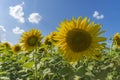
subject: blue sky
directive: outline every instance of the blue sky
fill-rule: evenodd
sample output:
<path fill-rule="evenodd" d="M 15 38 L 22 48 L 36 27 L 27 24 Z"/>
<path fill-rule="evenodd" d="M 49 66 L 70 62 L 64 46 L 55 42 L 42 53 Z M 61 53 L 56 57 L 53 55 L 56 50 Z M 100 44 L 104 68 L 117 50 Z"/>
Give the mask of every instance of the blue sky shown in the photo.
<path fill-rule="evenodd" d="M 116 32 L 120 32 L 120 23 L 119 25 L 120 17 L 120 4 L 119 6 L 120 1 L 116 0 L 115 1 L 111 0 L 0 0 L 0 39 L 3 41 L 7 41 L 13 44 L 18 43 L 21 35 L 24 31 L 27 31 L 31 29 L 32 28 L 40 29 L 43 36 L 47 35 L 51 32 L 54 31 L 59 24 L 61 22 L 65 19 L 71 19 L 73 16 L 77 18 L 80 16 L 84 17 L 83 18 L 87 16 L 91 21 L 95 21 L 95 23 L 99 23 L 103 26 L 102 30 L 106 30 L 106 32 L 102 35 L 109 38 L 115 34 Z"/>

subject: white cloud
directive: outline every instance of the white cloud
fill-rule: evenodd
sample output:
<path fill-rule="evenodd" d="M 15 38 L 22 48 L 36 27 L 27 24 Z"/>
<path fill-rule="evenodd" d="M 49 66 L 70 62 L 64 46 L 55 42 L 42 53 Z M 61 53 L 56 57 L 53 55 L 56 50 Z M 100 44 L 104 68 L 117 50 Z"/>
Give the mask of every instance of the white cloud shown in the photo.
<path fill-rule="evenodd" d="M 5 30 L 4 26 L 0 25 L 0 41 L 2 42 L 6 41 L 6 33 L 5 35 L 6 32 L 6 28 Z"/>
<path fill-rule="evenodd" d="M 12 28 L 14 29 L 12 30 L 14 34 L 21 34 L 25 31 L 24 30 L 19 28 L 20 27 L 14 27 L 16 28 Z"/>
<path fill-rule="evenodd" d="M 93 17 L 95 17 L 99 15 L 98 11 L 94 11 Z"/>
<path fill-rule="evenodd" d="M 28 19 L 29 21 L 29 22 L 37 24 L 41 21 L 42 17 L 39 13 L 33 13 L 31 14 L 30 14 Z"/>
<path fill-rule="evenodd" d="M 0 31 L 6 32 L 6 28 L 5 30 L 4 26 L 0 25 Z"/>
<path fill-rule="evenodd" d="M 4 32 L 2 35 L 1 33 L 0 40 L 2 42 L 6 42 L 6 34 Z"/>
<path fill-rule="evenodd" d="M 10 6 L 9 9 L 9 15 L 10 15 L 14 18 L 18 20 L 19 22 L 24 23 L 25 21 L 24 16 L 23 18 L 24 14 L 23 9 L 24 2 L 22 2 L 22 3 L 15 6 Z"/>
<path fill-rule="evenodd" d="M 98 11 L 94 11 L 93 17 L 97 19 L 103 19 L 104 17 L 104 15 L 103 14 L 99 14 L 99 12 Z"/>

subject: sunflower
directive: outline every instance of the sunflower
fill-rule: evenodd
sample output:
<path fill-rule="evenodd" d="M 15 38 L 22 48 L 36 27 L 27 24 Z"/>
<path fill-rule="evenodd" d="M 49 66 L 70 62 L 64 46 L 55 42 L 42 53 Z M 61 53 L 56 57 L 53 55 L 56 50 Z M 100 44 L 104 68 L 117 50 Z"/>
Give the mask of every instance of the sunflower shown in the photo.
<path fill-rule="evenodd" d="M 118 33 L 117 32 L 114 36 L 114 43 L 118 46 L 116 47 L 120 48 L 120 34 Z"/>
<path fill-rule="evenodd" d="M 57 32 L 53 31 L 54 32 L 51 32 L 49 36 L 50 36 L 50 40 L 53 44 L 54 43 L 58 41 L 54 40 L 55 35 L 56 37 Z"/>
<path fill-rule="evenodd" d="M 12 48 L 12 51 L 15 53 L 17 53 L 21 51 L 21 46 L 19 44 L 15 44 Z"/>
<path fill-rule="evenodd" d="M 98 54 L 94 56 L 94 59 L 99 60 L 102 58 L 102 54 Z"/>
<path fill-rule="evenodd" d="M 50 39 L 50 36 L 46 36 L 43 43 L 46 45 L 52 45 L 52 43 Z"/>
<path fill-rule="evenodd" d="M 54 31 L 52 32 L 47 36 L 46 36 L 44 40 L 44 44 L 51 45 L 55 43 L 56 42 L 58 41 L 54 40 L 54 35 L 55 37 L 57 32 Z"/>
<path fill-rule="evenodd" d="M 6 47 L 7 49 L 11 49 L 11 46 L 9 42 L 5 42 L 1 44 L 3 45 L 2 46 Z"/>
<path fill-rule="evenodd" d="M 32 29 L 30 31 L 26 32 L 25 31 L 21 37 L 20 42 L 23 49 L 24 50 L 30 50 L 35 48 L 39 46 L 40 42 L 41 38 L 42 40 L 42 34 L 41 36 L 40 30 Z"/>
<path fill-rule="evenodd" d="M 54 36 L 55 41 L 56 39 L 57 41 L 56 45 L 61 48 L 59 49 L 61 50 L 63 55 L 67 61 L 74 62 L 79 60 L 80 58 L 85 57 L 88 59 L 91 58 L 95 57 L 95 56 L 100 54 L 100 49 L 104 47 L 103 46 L 100 42 L 107 40 L 105 39 L 107 38 L 103 37 L 98 36 L 106 31 L 99 31 L 101 30 L 101 26 L 100 24 L 96 24 L 93 22 L 90 23 L 90 22 L 91 21 L 86 18 L 82 19 L 82 17 L 80 17 L 77 19 L 76 20 L 73 16 L 72 20 L 66 20 L 60 23 L 59 27 L 57 29 L 58 31 L 55 37 Z"/>

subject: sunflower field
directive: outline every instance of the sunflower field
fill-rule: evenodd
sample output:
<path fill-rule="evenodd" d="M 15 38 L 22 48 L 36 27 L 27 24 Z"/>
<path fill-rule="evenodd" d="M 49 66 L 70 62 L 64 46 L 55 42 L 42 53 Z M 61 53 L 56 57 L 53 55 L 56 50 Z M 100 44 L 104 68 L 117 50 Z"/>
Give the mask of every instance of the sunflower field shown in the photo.
<path fill-rule="evenodd" d="M 71 20 L 65 20 L 59 24 L 56 31 L 51 32 L 48 36 L 43 36 L 40 31 L 40 30 L 36 29 L 32 29 L 23 33 L 21 36 L 18 44 L 10 45 L 10 43 L 8 42 L 0 43 L 0 80 L 120 80 L 120 34 L 118 33 L 117 33 L 112 37 L 110 39 L 112 43 L 110 47 L 108 47 L 106 42 L 104 42 L 108 39 L 100 35 L 106 31 L 100 29 L 103 27 L 100 24 L 92 22 L 86 17 L 85 18 L 79 17 L 77 19 L 73 17 Z"/>

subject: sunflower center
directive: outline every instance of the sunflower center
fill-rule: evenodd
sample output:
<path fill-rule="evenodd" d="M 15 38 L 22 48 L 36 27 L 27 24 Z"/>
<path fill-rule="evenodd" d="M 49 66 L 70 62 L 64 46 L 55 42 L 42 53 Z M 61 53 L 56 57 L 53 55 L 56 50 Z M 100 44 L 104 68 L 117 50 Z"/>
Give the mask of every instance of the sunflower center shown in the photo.
<path fill-rule="evenodd" d="M 21 49 L 21 47 L 17 46 L 15 47 L 15 51 L 20 51 Z"/>
<path fill-rule="evenodd" d="M 117 41 L 117 45 L 120 45 L 120 38 L 117 38 L 116 41 Z"/>
<path fill-rule="evenodd" d="M 29 37 L 29 38 L 27 42 L 29 46 L 35 46 L 37 43 L 38 38 L 36 36 L 33 36 Z"/>
<path fill-rule="evenodd" d="M 66 41 L 71 50 L 75 52 L 81 52 L 85 50 L 89 47 L 91 43 L 91 39 L 92 39 L 90 35 L 87 31 L 80 29 L 73 29 L 69 31 L 68 31 L 66 39 Z"/>

